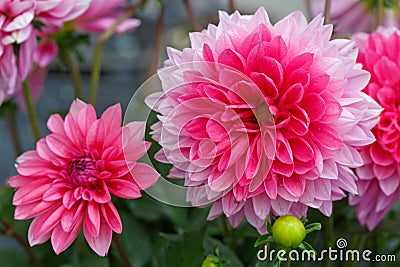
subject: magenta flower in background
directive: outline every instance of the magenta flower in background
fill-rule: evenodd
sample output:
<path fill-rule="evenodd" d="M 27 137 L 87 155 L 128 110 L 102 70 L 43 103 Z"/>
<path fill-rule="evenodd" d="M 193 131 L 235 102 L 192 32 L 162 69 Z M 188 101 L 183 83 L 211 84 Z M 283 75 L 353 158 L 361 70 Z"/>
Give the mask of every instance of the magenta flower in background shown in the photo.
<path fill-rule="evenodd" d="M 88 9 L 73 22 L 77 29 L 85 32 L 96 33 L 100 33 L 104 32 L 113 26 L 123 11 L 123 8 L 126 7 L 126 0 L 115 0 L 111 1 L 107 0 L 92 0 L 90 5 Z M 129 18 L 124 21 L 119 26 L 116 31 L 117 34 L 125 33 L 133 30 L 140 26 L 141 22 L 139 19 Z"/>
<path fill-rule="evenodd" d="M 47 28 L 50 28 L 54 27 L 60 29 L 66 21 L 70 21 L 75 19 L 81 15 L 88 9 L 90 4 L 92 0 L 32 0 L 35 4 L 35 15 L 36 19 L 44 23 Z"/>
<path fill-rule="evenodd" d="M 108 108 L 98 120 L 93 106 L 79 100 L 75 100 L 64 120 L 57 114 L 51 116 L 48 121 L 48 127 L 51 133 L 37 142 L 36 150 L 24 153 L 17 160 L 17 167 L 18 175 L 12 177 L 8 180 L 8 184 L 17 189 L 12 202 L 16 206 L 14 218 L 18 220 L 23 220 L 34 218 L 29 228 L 28 237 L 31 246 L 46 242 L 50 237 L 54 251 L 58 254 L 68 248 L 77 236 L 82 226 L 84 235 L 91 248 L 101 256 L 106 255 L 109 249 L 113 231 L 120 234 L 123 228 L 116 208 L 111 201 L 111 195 L 123 198 L 135 199 L 141 196 L 140 190 L 145 189 L 156 182 L 158 175 L 151 167 L 143 163 L 135 162 L 149 149 L 150 143 L 143 141 L 145 126 L 145 122 L 132 122 L 121 128 L 121 109 L 118 104 Z"/>
<path fill-rule="evenodd" d="M 29 55 L 36 44 L 32 23 L 34 16 L 34 3 L 31 1 L 14 1 L 0 0 L 0 104 L 15 95 L 17 91 L 18 82 L 26 78 L 32 65 L 32 62 Z M 13 45 L 15 44 L 20 45 L 19 55 L 15 55 Z"/>
<path fill-rule="evenodd" d="M 330 17 L 331 23 L 335 24 L 335 35 L 348 35 L 357 32 L 369 32 L 373 30 L 376 13 L 374 13 L 367 8 L 371 1 L 349 0 L 332 0 Z M 396 15 L 393 9 L 385 9 L 382 25 L 389 26 L 400 26 L 400 16 Z M 311 11 L 313 16 L 324 12 L 325 1 L 316 0 L 312 0 Z"/>
<path fill-rule="evenodd" d="M 371 72 L 371 79 L 364 91 L 377 101 L 384 109 L 381 115 L 379 122 L 373 130 L 376 140 L 373 144 L 359 149 L 365 164 L 355 170 L 359 179 L 357 183 L 359 190 L 359 194 L 350 197 L 350 204 L 356 206 L 356 210 L 358 218 L 361 224 L 366 224 L 369 230 L 373 230 L 389 210 L 400 198 L 400 84 L 400 60 L 398 52 L 400 45 L 400 33 L 398 29 L 394 28 L 380 28 L 370 35 L 362 33 L 354 35 L 354 39 L 359 50 L 358 62 L 363 63 L 363 68 Z"/>
<path fill-rule="evenodd" d="M 319 15 L 308 24 L 303 14 L 296 12 L 289 15 L 274 25 L 270 24 L 266 10 L 261 8 L 252 16 L 243 16 L 236 12 L 231 15 L 221 12 L 219 25 L 209 25 L 206 31 L 190 34 L 191 47 L 180 51 L 169 48 L 166 68 L 159 70 L 164 92 L 155 94 L 147 98 L 147 104 L 160 113 L 160 121 L 152 126 L 154 139 L 163 147 L 156 156 L 158 160 L 173 164 L 169 177 L 185 178 L 185 185 L 190 187 L 186 199 L 196 206 L 212 205 L 209 220 L 224 213 L 235 227 L 244 217 L 261 232 L 265 232 L 264 223 L 270 211 L 279 216 L 289 214 L 305 217 L 308 207 L 316 208 L 329 217 L 333 201 L 344 198 L 347 192 L 357 194 L 356 178 L 351 169 L 362 165 L 361 155 L 354 147 L 371 144 L 375 139 L 371 131 L 377 122 L 381 108 L 373 99 L 361 91 L 369 82 L 369 73 L 356 64 L 357 51 L 350 40 L 331 40 L 332 25 L 323 25 L 323 18 Z M 182 74 L 171 75 L 168 68 L 181 69 Z M 271 130 L 270 119 L 275 127 L 274 134 Z M 268 116 L 268 107 L 274 117 Z"/>

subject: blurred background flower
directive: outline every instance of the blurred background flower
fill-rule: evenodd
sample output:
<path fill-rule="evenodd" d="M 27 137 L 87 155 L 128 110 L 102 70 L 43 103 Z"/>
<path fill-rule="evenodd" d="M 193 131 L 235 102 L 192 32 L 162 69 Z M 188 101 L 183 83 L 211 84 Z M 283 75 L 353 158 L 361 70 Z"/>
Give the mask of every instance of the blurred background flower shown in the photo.
<path fill-rule="evenodd" d="M 348 0 L 344 1 L 340 0 L 331 0 L 330 17 L 330 22 L 334 24 L 334 32 L 336 36 L 347 36 L 357 32 L 372 32 L 378 25 L 393 26 L 400 26 L 400 19 L 399 0 L 393 0 L 378 1 L 372 0 Z M 315 0 L 309 0 L 311 15 L 313 16 L 324 13 L 325 1 Z M 380 7 L 379 5 L 384 5 Z"/>
<path fill-rule="evenodd" d="M 363 68 L 371 72 L 371 79 L 364 91 L 377 101 L 384 109 L 380 117 L 380 121 L 373 130 L 376 140 L 373 144 L 359 149 L 363 159 L 364 165 L 356 169 L 356 173 L 359 178 L 357 183 L 359 190 L 358 195 L 351 196 L 350 200 L 350 204 L 356 206 L 357 215 L 361 224 L 367 225 L 369 230 L 372 231 L 392 207 L 400 198 L 400 109 L 400 58 L 398 53 L 400 45 L 400 31 L 396 28 L 385 28 L 381 27 L 372 34 L 359 34 L 352 36 L 359 50 L 358 62 L 363 64 Z"/>

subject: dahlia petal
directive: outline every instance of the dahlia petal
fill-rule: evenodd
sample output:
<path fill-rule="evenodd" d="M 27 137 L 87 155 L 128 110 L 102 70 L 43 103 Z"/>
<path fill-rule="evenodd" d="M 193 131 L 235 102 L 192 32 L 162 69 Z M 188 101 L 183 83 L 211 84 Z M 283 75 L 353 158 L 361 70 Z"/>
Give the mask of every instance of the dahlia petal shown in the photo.
<path fill-rule="evenodd" d="M 68 190 L 68 188 L 66 184 L 65 183 L 57 182 L 55 183 L 53 182 L 43 195 L 42 198 L 45 201 L 54 201 L 62 199 L 66 190 Z M 37 190 L 36 188 L 35 191 Z"/>
<path fill-rule="evenodd" d="M 109 192 L 112 194 L 119 197 L 124 198 L 133 199 L 141 197 L 141 195 L 140 190 L 136 184 L 130 181 L 128 181 L 120 179 L 110 179 L 106 182 Z"/>
<path fill-rule="evenodd" d="M 110 107 L 105 110 L 101 116 L 101 120 L 103 120 L 105 125 L 107 128 L 107 133 L 110 133 L 110 131 L 115 131 L 115 129 L 119 129 L 121 125 L 122 121 L 122 113 L 120 104 L 116 104 L 116 105 Z"/>
<path fill-rule="evenodd" d="M 77 121 L 79 127 L 83 135 L 86 136 L 88 133 L 88 131 L 92 125 L 93 125 L 97 118 L 95 108 L 91 105 L 87 105 L 83 102 L 78 99 L 73 102 L 76 103 L 74 107 L 71 106 L 70 113 L 73 114 Z"/>
<path fill-rule="evenodd" d="M 290 139 L 289 142 L 291 148 L 293 153 L 294 157 L 302 161 L 308 161 L 314 158 L 315 156 L 314 151 L 310 144 L 303 139 L 301 138 L 298 138 L 294 139 Z"/>
<path fill-rule="evenodd" d="M 379 181 L 379 185 L 383 193 L 387 196 L 389 196 L 395 192 L 399 186 L 400 182 L 400 178 L 399 180 L 397 174 L 395 174 L 390 177 L 386 179 L 380 180 Z"/>
<path fill-rule="evenodd" d="M 381 166 L 377 164 L 373 164 L 372 166 L 371 173 L 371 174 L 374 178 L 373 174 L 379 180 L 385 179 L 388 178 L 394 174 L 396 170 L 395 166 Z"/>
<path fill-rule="evenodd" d="M 237 53 L 230 49 L 226 49 L 219 55 L 218 59 L 218 63 L 220 63 L 234 68 L 239 70 L 243 72 L 244 67 L 243 69 L 244 62 L 243 64 L 244 59 Z"/>
<path fill-rule="evenodd" d="M 318 142 L 320 144 L 325 148 L 329 149 L 334 150 L 342 148 L 343 144 L 342 140 L 339 138 L 337 133 L 334 129 L 329 127 L 325 125 L 324 126 L 320 124 L 314 124 L 311 126 L 310 124 L 310 128 L 312 129 L 313 134 Z"/>
<path fill-rule="evenodd" d="M 72 114 L 67 114 L 65 118 L 64 126 L 65 132 L 68 137 L 72 143 L 78 147 L 82 147 L 83 136 L 77 124 L 75 119 Z"/>
<path fill-rule="evenodd" d="M 149 165 L 142 163 L 139 162 L 134 165 L 134 167 L 130 170 L 134 180 L 139 185 L 142 190 L 148 188 L 154 184 L 157 180 L 159 176 L 159 174 L 152 168 Z"/>
<path fill-rule="evenodd" d="M 275 215 L 280 216 L 282 216 L 287 215 L 291 207 L 292 203 L 283 199 L 278 197 L 276 200 L 271 202 L 271 207 Z"/>
<path fill-rule="evenodd" d="M 239 211 L 239 212 L 233 215 L 228 217 L 228 219 L 231 224 L 234 228 L 238 227 L 242 220 L 244 215 L 244 211 L 242 210 Z"/>
<path fill-rule="evenodd" d="M 111 244 L 112 234 L 112 230 L 104 220 L 105 219 L 101 219 L 99 226 L 100 228 L 99 233 L 97 236 L 93 236 L 88 228 L 86 228 L 87 224 L 84 224 L 84 235 L 90 247 L 100 256 L 106 256 L 109 250 Z"/>
<path fill-rule="evenodd" d="M 69 209 L 74 205 L 77 200 L 74 195 L 74 191 L 72 190 L 68 190 L 68 191 L 64 193 L 62 201 L 65 208 Z"/>
<path fill-rule="evenodd" d="M 29 186 L 25 186 L 20 188 L 16 192 L 13 198 L 13 205 L 29 204 L 30 203 L 35 202 L 41 199 L 47 190 L 51 187 L 51 183 L 48 178 L 42 178 L 40 179 L 36 179 L 29 183 Z"/>
<path fill-rule="evenodd" d="M 31 246 L 45 242 L 50 236 L 51 232 L 58 223 L 60 218 L 65 210 L 63 206 L 59 206 L 54 208 L 46 213 L 39 216 L 34 219 L 31 224 L 28 231 L 28 239 Z"/>
<path fill-rule="evenodd" d="M 77 203 L 70 208 L 65 210 L 61 219 L 61 226 L 63 230 L 63 231 L 67 232 L 71 232 L 77 225 L 79 229 L 80 228 L 84 218 L 84 212 L 86 208 L 86 203 L 82 201 Z"/>
<path fill-rule="evenodd" d="M 392 157 L 390 152 L 383 150 L 381 146 L 377 143 L 373 143 L 370 147 L 370 155 L 373 161 L 382 166 L 387 166 L 391 165 L 394 161 L 393 157 Z"/>
<path fill-rule="evenodd" d="M 105 131 L 105 125 L 103 121 L 101 120 L 96 120 L 89 128 L 87 133 L 86 140 L 86 146 L 88 150 L 92 151 L 96 150 L 99 152 L 103 150 L 103 141 L 105 137 L 106 132 Z"/>
<path fill-rule="evenodd" d="M 111 201 L 111 197 L 110 193 L 106 184 L 103 180 L 100 180 L 97 185 L 97 187 L 94 191 L 92 195 L 93 195 L 93 200 L 98 203 L 101 204 Z"/>
<path fill-rule="evenodd" d="M 50 116 L 47 122 L 47 126 L 49 130 L 53 133 L 59 134 L 61 135 L 65 135 L 64 124 L 63 120 L 59 114 L 54 114 Z"/>
<path fill-rule="evenodd" d="M 271 174 L 270 178 L 264 181 L 264 185 L 267 195 L 273 200 L 275 200 L 277 197 L 277 181 L 273 174 L 272 176 Z"/>
<path fill-rule="evenodd" d="M 61 226 L 57 225 L 54 229 L 51 234 L 51 243 L 54 250 L 57 255 L 58 255 L 69 247 L 73 242 L 76 238 L 78 236 L 81 224 L 77 222 L 69 232 L 65 232 Z"/>
<path fill-rule="evenodd" d="M 51 134 L 46 137 L 46 143 L 49 148 L 57 155 L 65 159 L 72 159 L 79 155 L 80 153 L 68 139 L 61 136 L 57 134 Z"/>
<path fill-rule="evenodd" d="M 126 144 L 125 142 L 131 139 L 138 141 L 140 141 L 143 139 L 145 132 L 146 123 L 144 122 L 131 122 L 124 127 L 123 126 L 123 131 L 124 147 Z"/>
<path fill-rule="evenodd" d="M 104 219 L 107 223 L 110 228 L 115 232 L 119 234 L 122 232 L 122 225 L 121 220 L 118 213 L 117 209 L 115 207 L 112 202 L 108 202 L 103 205 L 99 206 L 101 207 L 102 214 Z"/>
<path fill-rule="evenodd" d="M 305 187 L 305 183 L 303 179 L 298 175 L 293 175 L 290 177 L 283 177 L 283 184 L 287 191 L 294 196 L 298 198 L 304 193 Z"/>
<path fill-rule="evenodd" d="M 38 202 L 33 202 L 28 204 L 20 205 L 15 208 L 14 217 L 15 220 L 24 220 L 36 217 L 52 208 L 55 203 L 54 202 L 42 201 L 36 201 Z"/>
<path fill-rule="evenodd" d="M 214 219 L 223 213 L 222 205 L 221 201 L 217 201 L 216 203 L 215 201 L 211 208 L 207 218 L 207 220 L 212 220 Z"/>
<path fill-rule="evenodd" d="M 87 206 L 87 211 L 84 222 L 86 230 L 88 231 L 90 235 L 94 237 L 98 237 L 99 236 L 100 228 L 100 222 L 101 218 L 99 206 L 97 203 L 93 202 L 89 202 Z"/>
<path fill-rule="evenodd" d="M 265 222 L 265 219 L 261 219 L 254 213 L 253 202 L 249 202 L 244 205 L 244 213 L 247 220 L 250 224 L 256 228 L 259 228 L 263 226 Z"/>

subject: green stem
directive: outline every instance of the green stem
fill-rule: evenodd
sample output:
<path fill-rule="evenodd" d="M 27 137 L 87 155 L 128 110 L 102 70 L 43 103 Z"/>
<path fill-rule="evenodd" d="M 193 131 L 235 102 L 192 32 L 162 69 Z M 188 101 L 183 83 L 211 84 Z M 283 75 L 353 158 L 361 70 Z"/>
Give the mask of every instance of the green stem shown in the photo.
<path fill-rule="evenodd" d="M 164 10 L 164 6 L 162 6 L 159 13 L 156 24 L 155 34 L 153 43 L 152 54 L 151 62 L 150 67 L 148 72 L 148 76 L 149 78 L 152 74 L 153 76 L 157 70 L 160 52 L 162 35 L 163 30 Z"/>
<path fill-rule="evenodd" d="M 324 219 L 323 225 L 324 237 L 324 242 L 325 248 L 333 247 L 334 245 L 335 240 L 333 239 L 335 238 L 334 231 L 334 220 L 333 211 L 331 215 L 332 216 L 325 218 Z M 329 257 L 325 257 L 324 259 L 323 266 L 326 267 L 331 267 L 332 265 L 332 261 L 330 261 Z"/>
<path fill-rule="evenodd" d="M 102 42 L 98 42 L 95 48 L 94 61 L 93 59 L 92 71 L 90 87 L 89 100 L 89 102 L 95 106 L 96 105 L 98 90 L 98 85 L 100 77 L 101 69 L 101 61 L 104 43 Z"/>
<path fill-rule="evenodd" d="M 130 262 L 125 250 L 118 236 L 114 234 L 113 237 L 113 241 L 116 249 L 121 258 L 121 260 L 123 264 L 124 267 L 133 267 L 133 266 Z"/>
<path fill-rule="evenodd" d="M 18 127 L 16 114 L 16 110 L 14 109 L 13 109 L 9 111 L 7 116 L 9 133 L 11 138 L 16 155 L 17 156 L 21 154 L 22 154 L 23 151 L 18 132 Z"/>
<path fill-rule="evenodd" d="M 356 234 L 352 239 L 351 246 L 352 244 L 352 249 L 354 249 L 360 252 L 363 250 L 365 243 L 368 238 L 368 235 L 366 234 Z M 354 267 L 356 266 L 358 262 L 356 261 L 348 261 L 346 265 L 346 267 Z"/>
<path fill-rule="evenodd" d="M 306 13 L 309 18 L 312 18 L 312 13 L 311 4 L 311 0 L 305 0 L 305 3 Z"/>
<path fill-rule="evenodd" d="M 81 99 L 83 99 L 83 90 L 82 79 L 78 64 L 76 62 L 71 52 L 69 51 L 65 51 L 63 58 L 70 71 L 73 81 L 74 88 L 75 92 L 75 97 Z"/>
<path fill-rule="evenodd" d="M 132 6 L 125 11 L 118 19 L 111 28 L 110 28 L 104 33 L 98 39 L 96 44 L 94 57 L 92 67 L 92 72 L 90 88 L 89 97 L 89 102 L 95 106 L 97 100 L 98 88 L 99 80 L 101 72 L 101 61 L 104 44 L 115 32 L 120 24 L 135 13 L 137 9 L 141 7 L 145 2 L 145 0 L 140 0 L 138 3 Z"/>
<path fill-rule="evenodd" d="M 230 13 L 234 13 L 236 9 L 235 5 L 234 0 L 230 0 L 228 1 L 229 3 L 229 9 Z"/>
<path fill-rule="evenodd" d="M 40 264 L 38 260 L 32 250 L 32 249 L 26 241 L 11 225 L 1 218 L 0 219 L 0 224 L 4 226 L 6 230 L 1 230 L 2 234 L 13 237 L 20 245 L 22 248 L 27 254 L 30 260 L 30 261 L 34 267 L 40 267 Z"/>
<path fill-rule="evenodd" d="M 324 19 L 324 24 L 328 24 L 330 22 L 330 18 L 331 4 L 331 0 L 325 0 L 324 16 L 325 20 Z"/>
<path fill-rule="evenodd" d="M 23 83 L 23 91 L 28 115 L 30 122 L 31 127 L 33 136 L 35 141 L 38 141 L 41 137 L 41 135 L 38 121 L 36 113 L 35 107 L 31 93 L 30 86 L 29 88 L 29 83 L 26 79 Z"/>
<path fill-rule="evenodd" d="M 291 250 L 289 247 L 286 251 L 285 258 L 287 259 L 286 261 L 282 261 L 282 267 L 290 267 L 291 265 L 291 261 L 289 255 L 289 254 Z"/>
<path fill-rule="evenodd" d="M 190 0 L 182 0 L 186 10 L 186 12 L 193 27 L 195 31 L 201 31 L 201 26 L 196 17 L 193 10 L 191 5 L 189 1 Z"/>
<path fill-rule="evenodd" d="M 376 8 L 376 15 L 374 29 L 376 29 L 380 24 L 381 26 L 384 16 L 385 9 L 384 4 L 384 0 L 378 0 Z"/>

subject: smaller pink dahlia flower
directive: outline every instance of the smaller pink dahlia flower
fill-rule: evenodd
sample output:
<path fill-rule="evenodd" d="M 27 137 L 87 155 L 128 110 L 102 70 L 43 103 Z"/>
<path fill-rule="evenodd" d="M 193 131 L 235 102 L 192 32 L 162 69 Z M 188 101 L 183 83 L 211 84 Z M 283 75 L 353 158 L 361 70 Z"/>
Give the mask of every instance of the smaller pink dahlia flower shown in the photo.
<path fill-rule="evenodd" d="M 367 4 L 372 1 L 348 0 L 345 1 L 341 0 L 333 0 L 331 6 L 331 21 L 336 25 L 335 32 L 337 35 L 350 34 L 357 32 L 369 32 L 373 29 L 375 17 L 374 19 L 375 14 L 368 10 Z M 382 24 L 386 26 L 400 26 L 400 17 L 391 9 L 386 9 L 383 18 Z M 312 14 L 314 16 L 324 11 L 325 1 L 317 0 L 313 0 L 311 8 Z M 394 0 L 398 2 L 398 0 Z"/>
<path fill-rule="evenodd" d="M 17 167 L 18 175 L 12 177 L 8 180 L 8 184 L 17 189 L 12 202 L 16 206 L 14 218 L 18 220 L 23 220 L 34 218 L 29 228 L 28 237 L 31 246 L 46 242 L 50 237 L 54 251 L 58 254 L 68 248 L 77 236 L 82 226 L 84 235 L 91 248 L 100 256 L 105 256 L 109 249 L 113 232 L 122 233 L 122 225 L 118 212 L 111 200 L 111 195 L 123 198 L 135 199 L 141 196 L 140 190 L 144 189 L 154 184 L 158 177 L 157 173 L 149 166 L 143 163 L 135 162 L 149 149 L 150 143 L 142 140 L 145 129 L 145 122 L 133 122 L 121 127 L 122 115 L 120 105 L 109 107 L 98 120 L 92 105 L 77 100 L 72 103 L 69 111 L 64 120 L 57 114 L 51 116 L 48 121 L 48 127 L 51 133 L 37 142 L 36 150 L 24 153 L 17 160 Z"/>
<path fill-rule="evenodd" d="M 126 5 L 127 0 L 92 0 L 90 5 L 88 9 L 84 13 L 74 20 L 74 24 L 76 28 L 82 31 L 87 32 L 96 33 L 100 33 L 104 32 L 113 26 L 116 22 L 118 18 L 122 13 L 123 9 Z M 140 26 L 141 22 L 139 19 L 130 18 L 121 23 L 117 29 L 115 33 L 120 34 L 125 33 L 133 30 Z"/>
<path fill-rule="evenodd" d="M 373 144 L 359 149 L 365 164 L 355 170 L 359 179 L 357 183 L 359 190 L 358 195 L 351 196 L 350 200 L 350 204 L 356 206 L 356 210 L 358 218 L 361 224 L 366 224 L 369 230 L 373 230 L 391 208 L 400 198 L 400 59 L 398 52 L 400 47 L 400 31 L 395 28 L 386 28 L 380 27 L 377 31 L 371 34 L 358 34 L 353 37 L 359 50 L 358 62 L 363 63 L 363 68 L 371 72 L 371 79 L 368 85 L 364 91 L 377 101 L 384 109 L 381 115 L 379 122 L 373 130 L 376 140 Z"/>

